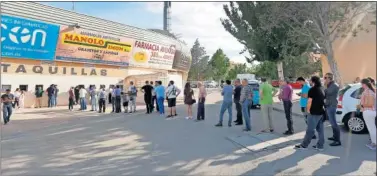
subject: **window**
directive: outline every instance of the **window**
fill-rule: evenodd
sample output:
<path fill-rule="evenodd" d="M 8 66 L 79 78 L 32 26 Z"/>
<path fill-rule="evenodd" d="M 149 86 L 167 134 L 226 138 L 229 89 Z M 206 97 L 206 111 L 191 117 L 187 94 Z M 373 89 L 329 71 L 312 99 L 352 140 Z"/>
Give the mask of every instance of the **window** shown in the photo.
<path fill-rule="evenodd" d="M 21 85 L 19 86 L 20 90 L 27 91 L 28 91 L 28 85 Z"/>
<path fill-rule="evenodd" d="M 109 87 L 109 88 L 113 89 L 115 87 L 112 83 Z"/>
<path fill-rule="evenodd" d="M 92 89 L 90 88 L 95 87 L 95 85 L 89 85 L 89 89 Z"/>
<path fill-rule="evenodd" d="M 78 85 L 80 89 L 83 88 L 85 88 L 85 85 Z"/>
<path fill-rule="evenodd" d="M 357 99 L 361 99 L 361 96 L 363 92 L 363 88 L 360 88 L 358 89 L 353 92 L 352 91 L 351 97 Z"/>
<path fill-rule="evenodd" d="M 2 85 L 2 90 L 4 93 L 7 89 L 11 90 L 11 85 Z"/>
<path fill-rule="evenodd" d="M 102 84 L 100 85 L 100 89 L 105 88 L 106 88 L 106 86 Z"/>
<path fill-rule="evenodd" d="M 35 85 L 35 90 L 37 90 L 39 86 L 40 88 L 41 86 L 41 90 L 45 90 L 43 89 L 43 85 Z"/>
<path fill-rule="evenodd" d="M 119 86 L 120 89 L 123 90 L 124 86 L 122 85 L 116 85 Z"/>

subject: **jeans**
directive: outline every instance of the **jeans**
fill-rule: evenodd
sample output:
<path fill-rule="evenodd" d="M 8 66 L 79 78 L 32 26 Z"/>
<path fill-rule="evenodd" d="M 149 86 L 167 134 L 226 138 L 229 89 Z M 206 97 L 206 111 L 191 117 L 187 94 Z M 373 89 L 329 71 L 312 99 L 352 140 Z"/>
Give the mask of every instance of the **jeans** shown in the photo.
<path fill-rule="evenodd" d="M 113 112 L 115 112 L 116 107 L 115 104 L 116 102 L 115 97 L 111 97 L 112 111 Z"/>
<path fill-rule="evenodd" d="M 314 115 L 308 114 L 307 124 L 307 128 L 305 136 L 303 141 L 301 145 L 305 147 L 308 147 L 315 133 L 315 128 L 318 133 L 319 138 L 317 143 L 317 147 L 319 148 L 323 148 L 324 142 L 324 130 L 323 119 L 323 115 Z"/>
<path fill-rule="evenodd" d="M 74 99 L 73 98 L 69 98 L 69 105 L 68 106 L 69 110 L 72 110 L 73 109 Z"/>
<path fill-rule="evenodd" d="M 116 113 L 120 113 L 121 111 L 121 97 L 120 96 L 116 96 L 115 99 L 115 106 L 116 110 L 115 108 Z"/>
<path fill-rule="evenodd" d="M 130 111 L 128 112 L 135 112 L 136 110 L 136 96 L 130 96 L 130 102 L 129 100 L 130 105 L 129 103 Z"/>
<path fill-rule="evenodd" d="M 242 104 L 242 114 L 244 118 L 245 122 L 246 130 L 251 130 L 251 124 L 250 120 L 251 122 L 250 109 L 250 104 L 249 100 L 246 99 Z"/>
<path fill-rule="evenodd" d="M 294 132 L 293 126 L 292 113 L 292 103 L 289 99 L 288 101 L 283 101 L 284 108 L 286 120 L 287 120 L 287 125 L 288 131 L 293 132 Z"/>
<path fill-rule="evenodd" d="M 197 116 L 197 120 L 204 120 L 205 118 L 205 98 L 200 98 L 198 101 L 198 105 Z"/>
<path fill-rule="evenodd" d="M 222 124 L 223 118 L 223 116 L 226 110 L 228 110 L 229 117 L 228 124 L 229 125 L 231 125 L 232 117 L 232 102 L 223 102 L 221 107 L 220 114 L 220 118 L 219 123 Z"/>
<path fill-rule="evenodd" d="M 90 110 L 94 111 L 97 111 L 97 98 L 95 97 L 91 97 L 91 105 L 92 109 Z"/>
<path fill-rule="evenodd" d="M 157 100 L 156 96 L 152 96 L 151 103 L 152 112 L 154 109 L 155 108 L 157 107 L 158 107 L 157 102 Z M 157 108 L 157 110 L 158 112 L 158 108 Z M 156 101 L 156 106 L 155 104 Z"/>
<path fill-rule="evenodd" d="M 101 113 L 102 112 L 106 112 L 106 102 L 105 98 L 100 98 L 99 101 L 99 112 Z"/>
<path fill-rule="evenodd" d="M 371 140 L 372 143 L 376 144 L 376 127 L 375 123 L 376 115 L 376 111 L 370 110 L 364 110 L 363 113 L 363 117 L 366 124 L 367 128 L 368 129 Z"/>
<path fill-rule="evenodd" d="M 87 108 L 86 102 L 86 98 L 80 98 L 80 110 L 86 110 Z"/>
<path fill-rule="evenodd" d="M 159 112 L 162 116 L 165 112 L 164 109 L 164 100 L 166 100 L 162 97 L 158 97 L 157 100 L 159 111 Z"/>
<path fill-rule="evenodd" d="M 144 99 L 146 106 L 147 113 L 151 113 L 153 109 L 152 97 L 147 97 L 149 96 L 145 97 L 144 98 Z"/>
<path fill-rule="evenodd" d="M 48 96 L 48 107 L 53 107 L 55 102 L 55 99 L 54 101 L 55 97 L 56 96 Z"/>
<path fill-rule="evenodd" d="M 340 129 L 336 121 L 336 107 L 327 107 L 326 110 L 327 115 L 333 131 L 333 138 L 336 140 L 334 141 L 340 142 Z"/>
<path fill-rule="evenodd" d="M 53 102 L 53 106 L 56 107 L 57 105 L 57 96 L 54 96 Z"/>
<path fill-rule="evenodd" d="M 239 102 L 235 102 L 237 114 L 237 120 L 236 121 L 241 124 L 243 124 L 242 113 L 242 104 L 238 101 Z"/>
<path fill-rule="evenodd" d="M 8 123 L 10 120 L 11 114 L 12 116 L 12 108 L 13 108 L 11 103 L 7 104 L 3 104 L 3 117 L 4 123 Z"/>

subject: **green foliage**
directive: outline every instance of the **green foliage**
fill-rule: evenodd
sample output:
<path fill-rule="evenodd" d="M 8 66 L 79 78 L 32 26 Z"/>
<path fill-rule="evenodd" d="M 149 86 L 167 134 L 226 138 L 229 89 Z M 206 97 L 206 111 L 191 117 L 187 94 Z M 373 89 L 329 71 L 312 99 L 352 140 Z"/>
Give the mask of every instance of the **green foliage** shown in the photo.
<path fill-rule="evenodd" d="M 306 40 L 301 39 L 297 42 L 298 38 L 289 37 L 292 32 L 288 26 L 284 25 L 275 26 L 266 29 L 264 26 L 265 14 L 269 12 L 274 5 L 273 2 L 253 2 L 243 1 L 241 2 L 230 2 L 230 6 L 226 5 L 223 7 L 228 19 L 221 19 L 222 24 L 226 30 L 238 40 L 245 48 L 241 53 L 248 51 L 251 57 L 252 58 L 246 58 L 248 62 L 257 61 L 261 62 L 266 61 L 272 61 L 276 62 L 283 59 L 288 56 L 297 56 L 308 50 L 310 43 Z"/>
<path fill-rule="evenodd" d="M 206 54 L 205 48 L 201 46 L 199 40 L 197 39 L 191 49 L 192 63 L 189 72 L 188 80 L 199 80 L 201 76 L 201 74 L 203 74 L 202 70 L 205 70 L 207 65 L 208 65 L 208 55 L 206 58 L 205 54 Z M 204 61 L 203 59 L 204 57 Z"/>
<path fill-rule="evenodd" d="M 226 79 L 233 80 L 237 78 L 237 74 L 243 74 L 248 73 L 248 69 L 246 65 L 247 64 L 238 64 L 236 65 L 228 71 L 228 73 L 226 77 Z"/>
<path fill-rule="evenodd" d="M 215 80 L 219 80 L 224 78 L 228 71 L 229 65 L 230 65 L 229 60 L 229 58 L 224 54 L 222 49 L 218 49 L 213 55 L 211 58 L 211 61 L 210 59 L 209 64 L 211 68 L 211 77 Z"/>

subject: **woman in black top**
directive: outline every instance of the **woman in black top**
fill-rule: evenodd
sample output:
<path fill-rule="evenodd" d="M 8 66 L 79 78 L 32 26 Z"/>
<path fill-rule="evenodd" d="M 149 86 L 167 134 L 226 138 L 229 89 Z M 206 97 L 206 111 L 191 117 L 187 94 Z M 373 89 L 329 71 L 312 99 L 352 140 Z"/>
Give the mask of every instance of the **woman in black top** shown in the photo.
<path fill-rule="evenodd" d="M 192 116 L 192 106 L 194 103 L 194 97 L 193 99 L 194 94 L 193 90 L 191 88 L 190 83 L 187 82 L 184 89 L 184 102 L 187 106 L 187 111 L 188 117 L 187 115 L 186 119 L 190 119 L 194 118 Z"/>
<path fill-rule="evenodd" d="M 324 110 L 324 103 L 325 97 L 324 90 L 321 84 L 320 78 L 316 76 L 313 76 L 310 81 L 312 88 L 309 90 L 308 95 L 307 112 L 308 110 L 307 128 L 305 136 L 302 143 L 300 144 L 295 146 L 296 149 L 307 149 L 315 132 L 315 129 L 318 133 L 319 138 L 317 143 L 313 148 L 318 150 L 321 151 L 323 150 L 324 140 L 324 133 L 323 120 L 325 111 Z"/>

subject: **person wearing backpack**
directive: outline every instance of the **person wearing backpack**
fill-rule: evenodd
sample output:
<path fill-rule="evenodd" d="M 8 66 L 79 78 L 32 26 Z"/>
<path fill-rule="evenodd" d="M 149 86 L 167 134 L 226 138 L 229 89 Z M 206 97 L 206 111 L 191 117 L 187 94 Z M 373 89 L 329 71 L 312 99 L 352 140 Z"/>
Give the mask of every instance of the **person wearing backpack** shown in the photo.
<path fill-rule="evenodd" d="M 133 113 L 136 112 L 136 103 L 137 91 L 138 93 L 136 86 L 135 88 L 134 84 L 132 80 L 130 83 L 129 92 L 128 90 L 129 94 L 129 98 L 130 96 L 129 102 L 129 106 L 130 108 L 129 113 Z"/>
<path fill-rule="evenodd" d="M 376 115 L 376 96 L 375 87 L 374 87 L 369 79 L 362 79 L 361 82 L 363 90 L 360 101 L 360 107 L 362 108 L 364 120 L 366 124 L 371 139 L 371 143 L 366 145 L 366 146 L 372 150 L 376 150 L 376 127 L 375 123 Z"/>
<path fill-rule="evenodd" d="M 42 87 L 38 87 L 35 93 L 36 98 L 35 107 L 35 108 L 39 108 L 37 107 L 41 108 L 42 104 L 43 91 L 44 92 L 41 88 Z"/>
<path fill-rule="evenodd" d="M 174 81 L 171 80 L 169 83 L 169 85 L 166 91 L 166 96 L 168 100 L 169 115 L 165 118 L 174 118 L 172 117 L 177 116 L 176 109 L 176 99 L 179 95 L 181 92 L 181 90 L 174 85 Z"/>

